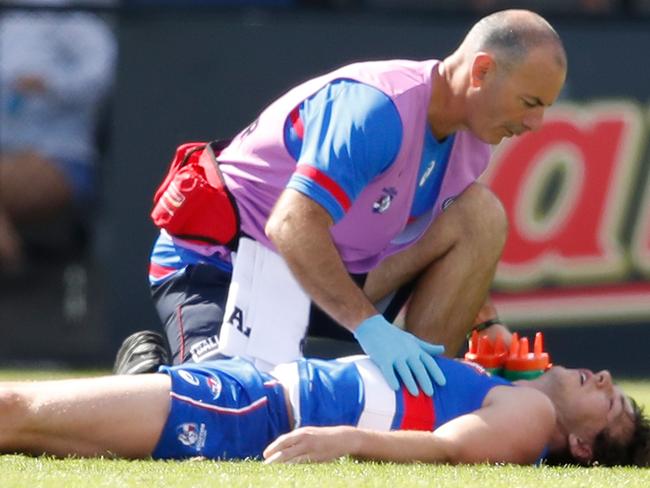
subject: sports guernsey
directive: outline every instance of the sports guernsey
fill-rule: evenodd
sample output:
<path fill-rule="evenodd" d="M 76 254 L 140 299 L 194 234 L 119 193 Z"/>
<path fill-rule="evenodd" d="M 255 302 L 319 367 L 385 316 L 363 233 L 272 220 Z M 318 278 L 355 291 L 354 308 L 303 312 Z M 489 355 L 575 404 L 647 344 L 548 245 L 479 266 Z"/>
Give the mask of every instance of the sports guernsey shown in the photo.
<path fill-rule="evenodd" d="M 448 380 L 445 387 L 435 386 L 434 397 L 410 395 L 404 388 L 396 392 L 391 390 L 374 364 L 364 355 L 331 361 L 304 359 L 279 366 L 269 373 L 258 372 L 249 362 L 239 359 L 223 360 L 161 368 L 172 378 L 171 410 L 158 444 L 153 453 L 154 458 L 185 458 L 198 456 L 217 459 L 259 458 L 267 445 L 280 435 L 300 426 L 321 426 L 348 425 L 384 431 L 393 430 L 419 430 L 432 431 L 450 420 L 480 408 L 486 395 L 494 386 L 511 384 L 504 379 L 490 376 L 478 366 L 440 357 L 436 360 Z M 294 416 L 294 425 L 290 427 L 286 407 L 285 390 Z"/>
<path fill-rule="evenodd" d="M 436 141 L 426 119 L 432 84 L 432 73 L 438 64 L 436 60 L 421 62 L 396 60 L 353 64 L 301 84 L 274 102 L 222 152 L 219 158 L 226 182 L 238 204 L 243 232 L 269 248 L 274 249 L 263 231 L 270 212 L 282 191 L 287 187 L 302 192 L 322 205 L 333 218 L 332 238 L 349 272 L 366 273 L 387 256 L 413 244 L 447 205 L 482 174 L 489 161 L 490 147 L 465 131 L 457 132 L 443 141 Z M 152 253 L 151 283 L 155 285 L 194 262 L 209 262 L 215 248 L 205 247 L 185 254 L 186 243 L 163 235 Z M 179 259 L 170 259 L 170 250 L 178 250 Z"/>
<path fill-rule="evenodd" d="M 394 430 L 417 430 L 432 431 L 454 418 L 480 408 L 485 397 L 490 389 L 498 385 L 510 385 L 509 381 L 488 375 L 481 367 L 474 364 L 441 357 L 435 358 L 447 380 L 447 386 L 443 387 L 434 384 L 434 394 L 431 398 L 423 394 L 414 397 L 403 387 L 397 392 L 390 389 L 376 365 L 367 356 L 352 356 L 347 358 L 331 361 L 304 359 L 275 367 L 271 374 L 282 382 L 288 390 L 290 402 L 294 410 L 295 427 L 308 426 L 349 425 L 383 431 Z"/>

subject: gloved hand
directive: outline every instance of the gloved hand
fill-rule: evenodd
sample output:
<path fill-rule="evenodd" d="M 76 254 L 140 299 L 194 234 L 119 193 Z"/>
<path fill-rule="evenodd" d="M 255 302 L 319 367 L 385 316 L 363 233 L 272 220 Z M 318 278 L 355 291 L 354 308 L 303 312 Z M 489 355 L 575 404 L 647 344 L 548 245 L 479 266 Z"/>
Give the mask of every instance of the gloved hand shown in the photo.
<path fill-rule="evenodd" d="M 444 385 L 447 381 L 432 356 L 444 353 L 444 346 L 431 344 L 421 340 L 413 335 L 398 328 L 386 320 L 382 315 L 378 314 L 368 318 L 359 325 L 353 333 L 362 348 L 381 370 L 389 386 L 395 391 L 400 387 L 395 372 L 397 373 L 410 393 L 414 395 L 419 394 L 415 379 L 424 393 L 428 396 L 433 396 L 432 378 L 438 385 Z"/>

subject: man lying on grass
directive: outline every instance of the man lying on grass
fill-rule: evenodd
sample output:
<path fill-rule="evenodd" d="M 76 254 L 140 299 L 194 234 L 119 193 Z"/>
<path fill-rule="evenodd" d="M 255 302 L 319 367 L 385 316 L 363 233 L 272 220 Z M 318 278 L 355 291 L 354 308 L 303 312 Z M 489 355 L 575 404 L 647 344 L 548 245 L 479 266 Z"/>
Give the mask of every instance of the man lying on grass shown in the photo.
<path fill-rule="evenodd" d="M 488 375 L 477 366 L 450 359 L 437 359 L 447 379 L 446 386 L 435 386 L 434 397 L 392 391 L 375 365 L 366 357 L 358 356 L 331 361 L 305 360 L 278 366 L 270 374 L 258 372 L 249 362 L 235 359 L 162 368 L 162 373 L 55 381 L 7 383 L 0 385 L 0 448 L 4 453 L 17 452 L 40 454 L 169 459 L 200 457 L 219 459 L 265 458 L 271 462 L 329 461 L 348 454 L 361 459 L 403 462 L 460 463 L 496 462 L 530 464 L 544 458 L 550 463 L 649 465 L 649 423 L 635 403 L 613 384 L 609 371 L 595 372 L 554 367 L 536 380 L 511 382 Z"/>

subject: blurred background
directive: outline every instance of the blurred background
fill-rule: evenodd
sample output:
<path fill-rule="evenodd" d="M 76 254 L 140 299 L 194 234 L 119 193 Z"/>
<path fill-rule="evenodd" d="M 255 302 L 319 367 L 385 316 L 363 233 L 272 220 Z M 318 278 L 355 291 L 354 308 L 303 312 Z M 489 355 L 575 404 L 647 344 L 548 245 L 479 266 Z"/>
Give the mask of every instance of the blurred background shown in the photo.
<path fill-rule="evenodd" d="M 616 374 L 632 377 L 650 376 L 650 61 L 650 0 L 436 0 L 97 0 L 91 1 L 41 0 L 0 2 L 0 356 L 0 365 L 109 366 L 122 339 L 135 330 L 159 328 L 147 286 L 148 257 L 156 231 L 149 218 L 153 192 L 165 173 L 174 149 L 181 142 L 230 137 L 257 117 L 264 106 L 296 83 L 340 65 L 359 60 L 401 58 L 442 58 L 451 51 L 477 19 L 492 11 L 513 7 L 531 8 L 548 17 L 564 40 L 569 58 L 568 82 L 559 103 L 549 112 L 540 131 L 498 146 L 485 180 L 503 200 L 512 227 L 492 292 L 503 321 L 526 334 L 544 330 L 549 351 L 555 363 L 610 369 Z"/>

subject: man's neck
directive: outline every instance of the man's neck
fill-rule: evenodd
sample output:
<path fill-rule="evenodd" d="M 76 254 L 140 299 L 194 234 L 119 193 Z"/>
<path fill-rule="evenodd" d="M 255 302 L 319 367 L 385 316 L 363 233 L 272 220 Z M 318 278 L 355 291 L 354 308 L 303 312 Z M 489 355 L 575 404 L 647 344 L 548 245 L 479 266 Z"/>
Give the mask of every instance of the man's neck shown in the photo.
<path fill-rule="evenodd" d="M 458 58 L 458 54 L 454 53 L 436 65 L 432 77 L 432 92 L 428 110 L 428 121 L 434 136 L 439 141 L 459 130 L 464 128 L 464 118 L 463 114 L 465 109 L 464 96 L 465 86 L 462 71 L 462 64 Z"/>

